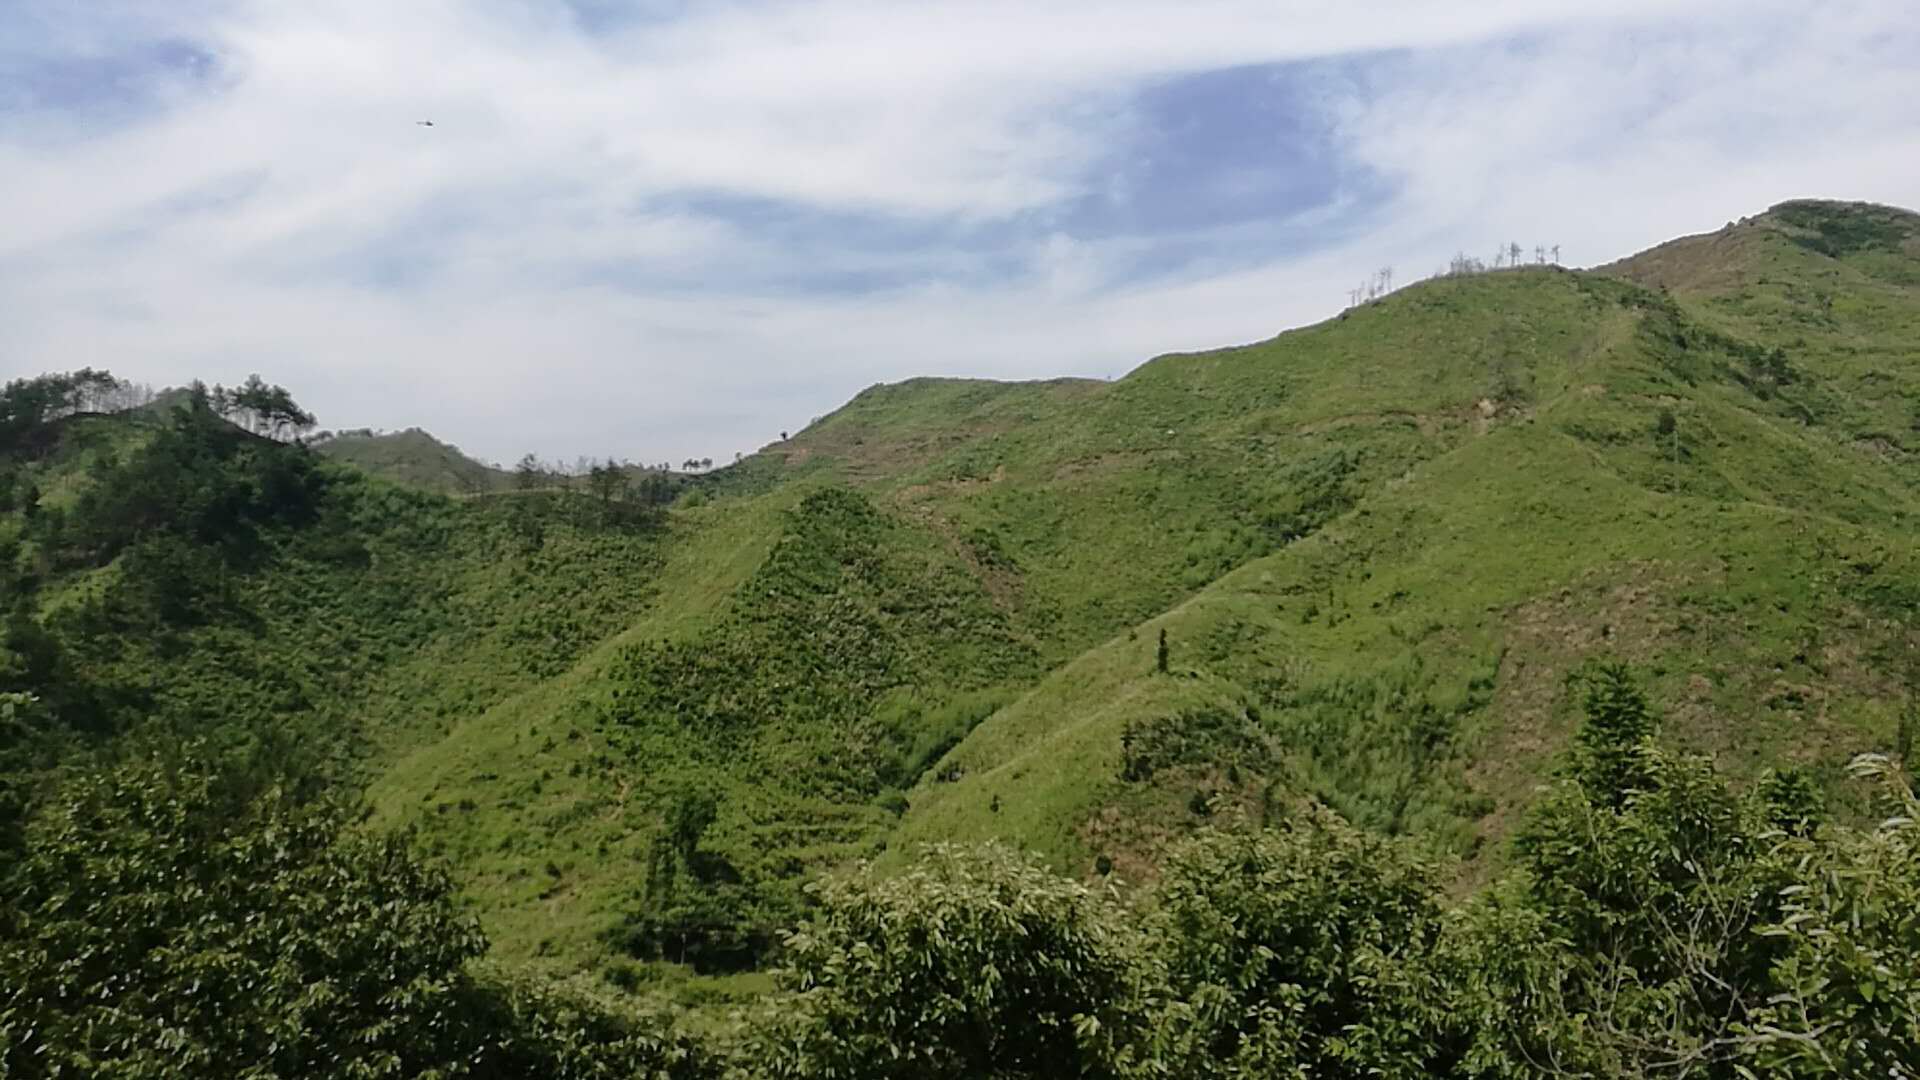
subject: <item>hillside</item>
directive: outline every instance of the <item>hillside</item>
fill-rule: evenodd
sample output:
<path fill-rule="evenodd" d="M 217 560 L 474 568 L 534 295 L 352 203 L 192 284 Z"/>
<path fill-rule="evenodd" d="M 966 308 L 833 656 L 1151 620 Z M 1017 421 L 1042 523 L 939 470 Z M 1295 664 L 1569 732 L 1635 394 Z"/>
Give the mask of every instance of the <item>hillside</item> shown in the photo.
<path fill-rule="evenodd" d="M 0 541 L 30 588 L 26 612 L 100 677 L 101 731 L 134 727 L 136 714 L 233 737 L 264 713 L 301 739 L 339 739 L 377 827 L 404 827 L 448 863 L 503 962 L 662 985 L 688 1002 L 755 993 L 780 931 L 806 911 L 805 882 L 867 856 L 904 869 L 927 840 L 1010 840 L 1071 878 L 1153 882 L 1169 846 L 1209 822 L 1284 822 L 1319 802 L 1353 824 L 1462 857 L 1454 888 L 1493 877 L 1510 857 L 1508 839 L 1569 743 L 1579 708 L 1568 679 L 1597 657 L 1629 662 L 1664 718 L 1668 746 L 1704 750 L 1738 779 L 1790 762 L 1812 776 L 1843 816 L 1864 813 L 1866 794 L 1842 767 L 1856 752 L 1894 749 L 1920 650 L 1920 218 L 1884 208 L 1803 201 L 1588 272 L 1542 267 L 1433 279 L 1256 345 L 1156 358 L 1115 382 L 919 380 L 873 388 L 793 437 L 709 476 L 663 513 L 560 491 L 507 500 L 454 500 L 402 489 L 491 490 L 506 479 L 420 432 L 327 441 L 324 462 L 300 466 L 306 497 L 246 521 L 250 552 L 191 570 L 229 599 L 181 613 L 125 595 L 145 541 L 53 543 L 10 502 Z M 8 483 L 79 519 L 166 419 L 73 417 L 56 453 L 15 464 Z M 258 493 L 280 452 L 236 432 L 219 454 Z"/>
<path fill-rule="evenodd" d="M 720 793 L 697 849 L 725 864 L 696 924 L 783 909 L 787 882 L 866 851 L 909 852 L 922 839 L 1007 837 L 1077 875 L 1108 863 L 1147 878 L 1162 844 L 1214 815 L 1273 815 L 1307 795 L 1370 827 L 1428 835 L 1491 873 L 1507 831 L 1572 729 L 1568 673 L 1592 656 L 1622 656 L 1647 675 L 1676 745 L 1708 749 L 1738 775 L 1799 761 L 1848 801 L 1840 766 L 1856 751 L 1889 747 L 1912 681 L 1916 465 L 1913 258 L 1907 243 L 1828 254 L 1778 211 L 1596 273 L 1542 268 L 1427 281 L 1324 323 L 1245 348 L 1159 358 L 1119 381 L 1010 384 L 925 379 L 873 389 L 799 434 L 712 479 L 713 503 L 674 515 L 698 551 L 667 558 L 659 605 L 557 682 L 455 724 L 446 742 L 416 747 L 372 787 L 383 820 L 414 823 L 466 865 L 506 949 L 585 958 L 610 934 L 656 956 L 658 927 L 633 927 L 654 842 L 646 824 L 697 787 Z M 1714 271 L 1668 287 L 1649 268 L 1705 246 Z M 1155 674 L 1155 646 L 1167 631 L 1172 670 Z M 566 852 L 540 875 L 529 851 Z M 830 705 L 808 696 L 833 672 Z M 537 773 L 515 747 L 541 746 Z M 1855 209 L 1813 204 L 1845 222 Z"/>
<path fill-rule="evenodd" d="M 512 486 L 512 475 L 466 456 L 458 448 L 438 440 L 418 427 L 399 432 L 381 433 L 354 431 L 335 433 L 315 444 L 321 453 L 332 459 L 350 464 L 374 476 L 407 486 L 447 494 L 473 494 L 504 490 Z"/>

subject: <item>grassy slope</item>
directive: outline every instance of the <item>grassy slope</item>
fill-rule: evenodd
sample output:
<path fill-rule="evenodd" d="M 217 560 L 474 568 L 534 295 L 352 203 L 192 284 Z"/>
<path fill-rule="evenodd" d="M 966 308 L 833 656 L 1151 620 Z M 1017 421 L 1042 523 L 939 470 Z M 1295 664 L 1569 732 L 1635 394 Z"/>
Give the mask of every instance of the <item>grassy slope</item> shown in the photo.
<path fill-rule="evenodd" d="M 806 872 L 852 854 L 942 837 L 1011 836 L 1078 870 L 1102 854 L 1139 875 L 1164 837 L 1196 822 L 1196 790 L 1220 813 L 1270 814 L 1304 791 L 1376 827 L 1423 831 L 1466 853 L 1499 836 L 1569 729 L 1564 676 L 1586 656 L 1615 651 L 1644 665 L 1672 716 L 1669 734 L 1750 771 L 1786 757 L 1832 773 L 1850 752 L 1886 743 L 1907 677 L 1896 660 L 1914 641 L 1899 600 L 1920 576 L 1903 536 L 1920 507 L 1899 414 L 1920 381 L 1899 334 L 1920 303 L 1879 250 L 1831 258 L 1761 218 L 1736 250 L 1715 247 L 1695 261 L 1763 265 L 1782 296 L 1820 281 L 1840 313 L 1820 335 L 1683 287 L 1666 298 L 1607 276 L 1536 269 L 1430 282 L 1255 347 L 1160 358 L 1116 383 L 919 380 L 879 388 L 715 481 L 716 502 L 700 510 L 728 572 L 702 573 L 669 554 L 660 593 L 725 596 L 721 630 L 704 600 L 649 615 L 567 677 L 469 722 L 447 746 L 421 748 L 375 789 L 388 820 L 419 820 L 459 859 L 479 859 L 475 890 L 507 952 L 589 963 L 635 892 L 659 806 L 631 794 L 693 777 L 732 794 L 708 847 Z M 873 542 L 912 592 L 942 581 L 945 607 L 991 620 L 990 649 L 939 623 L 908 623 L 913 651 L 890 677 L 849 689 L 859 708 L 802 732 L 782 718 L 788 699 L 760 697 L 757 740 L 596 705 L 677 677 L 654 660 L 634 663 L 634 643 L 674 638 L 724 652 L 742 642 L 738 622 L 781 617 L 752 606 L 758 553 L 797 542 L 791 516 L 807 492 L 845 484 L 891 523 Z M 912 772 L 911 809 L 894 829 L 871 787 L 816 785 L 797 773 L 840 777 L 847 756 L 878 762 L 891 752 L 876 716 L 949 731 L 960 698 L 961 731 L 983 704 L 1006 701 L 940 762 Z M 502 798 L 487 775 L 527 777 L 524 742 L 557 718 L 564 729 L 539 790 Z M 670 696 L 674 709 L 712 718 L 755 680 L 706 671 L 707 688 Z M 1777 388 L 1752 376 L 1748 343 L 1785 346 L 1797 381 Z M 1173 675 L 1153 674 L 1154 641 L 1164 627 L 1173 645 Z M 994 651 L 1028 659 L 982 676 L 967 664 Z M 1126 780 L 1129 741 L 1158 763 Z M 591 767 L 602 743 L 634 755 L 608 769 Z M 829 582 L 824 597 L 857 604 L 860 591 Z M 1675 412 L 1674 435 L 1654 433 L 1661 409 Z M 1631 264 L 1613 272 L 1660 284 Z"/>
<path fill-rule="evenodd" d="M 470 894 L 489 917 L 489 930 L 503 956 L 516 960 L 551 954 L 574 960 L 598 954 L 604 947 L 597 937 L 611 927 L 651 833 L 653 802 L 646 797 L 658 776 L 607 777 L 599 770 L 586 773 L 590 783 L 575 783 L 604 746 L 583 734 L 583 725 L 554 721 L 577 715 L 579 702 L 593 697 L 620 651 L 640 641 L 681 639 L 695 634 L 764 558 L 777 530 L 777 505 L 770 503 L 718 522 L 714 510 L 683 511 L 678 526 L 691 533 L 674 546 L 658 578 L 665 585 L 623 630 L 600 643 L 571 671 L 460 720 L 440 739 L 404 749 L 369 793 L 378 822 L 419 823 L 437 850 L 459 864 Z M 546 861 L 563 868 L 561 876 L 540 873 Z"/>
<path fill-rule="evenodd" d="M 512 486 L 512 475 L 466 456 L 456 447 L 438 440 L 424 430 L 416 429 L 375 435 L 343 434 L 319 444 L 320 452 L 337 461 L 356 466 L 368 474 L 410 487 L 447 494 L 461 494 L 506 490 Z"/>
<path fill-rule="evenodd" d="M 597 528 L 566 495 L 463 503 L 364 484 L 351 510 L 371 559 L 359 569 L 307 557 L 296 547 L 249 595 L 267 630 L 265 651 L 245 645 L 250 629 L 206 627 L 178 684 L 204 699 L 290 684 L 292 702 L 367 728 L 380 769 L 369 792 L 380 824 L 411 825 L 453 861 L 504 957 L 594 967 L 635 910 L 660 817 L 691 789 L 724 796 L 702 845 L 757 890 L 927 838 L 1010 836 L 1081 872 L 1104 854 L 1130 877 L 1149 873 L 1158 844 L 1208 814 L 1273 814 L 1308 793 L 1375 827 L 1423 832 L 1462 852 L 1490 851 L 1570 727 L 1564 675 L 1586 656 L 1615 651 L 1643 665 L 1670 714 L 1668 734 L 1750 770 L 1787 757 L 1831 771 L 1851 751 L 1885 743 L 1908 681 L 1919 573 L 1908 537 L 1920 505 L 1920 369 L 1911 350 L 1920 313 L 1910 219 L 1837 215 L 1816 206 L 1665 246 L 1594 275 L 1535 269 L 1425 282 L 1326 322 L 1249 347 L 1159 358 L 1114 383 L 921 380 L 874 389 L 780 445 L 707 479 L 708 502 L 675 508 L 661 531 Z M 1160 630 L 1171 641 L 1171 673 L 1153 673 Z M 49 466 L 49 500 L 67 494 Z"/>
<path fill-rule="evenodd" d="M 1426 354 L 1383 335 L 1464 328 L 1450 306 L 1509 313 L 1508 332 L 1524 341 L 1533 400 L 1368 496 L 1321 534 L 1244 567 L 1158 619 L 1085 655 L 981 726 L 935 774 L 961 777 L 917 789 L 901 839 L 1010 835 L 1080 868 L 1097 852 L 1125 864 L 1193 815 L 1181 786 L 1254 806 L 1252 787 L 1274 775 L 1379 826 L 1429 829 L 1467 848 L 1500 830 L 1568 729 L 1560 680 L 1584 654 L 1616 651 L 1644 664 L 1672 715 L 1670 734 L 1749 771 L 1787 757 L 1834 775 L 1849 754 L 1890 744 L 1895 711 L 1911 687 L 1917 566 L 1908 536 L 1920 508 L 1913 403 L 1920 398 L 1920 369 L 1911 344 L 1919 309 L 1910 239 L 1832 258 L 1770 214 L 1729 235 L 1691 238 L 1611 269 L 1656 285 L 1673 274 L 1679 307 L 1583 277 L 1535 272 L 1423 284 L 1336 322 L 1230 355 L 1241 367 L 1313 365 L 1325 405 L 1364 397 L 1429 418 L 1466 405 L 1457 347 Z M 1211 767 L 1179 769 L 1148 784 L 1121 780 L 1126 729 L 1212 705 L 1242 714 L 1251 703 L 1266 741 L 1236 786 Z M 1788 386 L 1743 383 L 1749 363 L 1702 327 L 1784 348 L 1796 377 Z M 1357 370 L 1314 337 L 1360 333 L 1372 323 L 1375 354 L 1396 371 Z M 1422 698 L 1456 713 L 1452 738 L 1429 748 Z M 1175 643 L 1175 679 L 1152 676 L 1152 637 L 1163 626 Z M 1675 438 L 1654 435 L 1660 408 L 1676 412 Z M 1343 708 L 1324 707 L 1362 681 L 1376 685 Z M 1309 428 L 1330 418 L 1304 407 L 1291 419 Z M 1287 688 L 1261 687 L 1278 672 Z"/>

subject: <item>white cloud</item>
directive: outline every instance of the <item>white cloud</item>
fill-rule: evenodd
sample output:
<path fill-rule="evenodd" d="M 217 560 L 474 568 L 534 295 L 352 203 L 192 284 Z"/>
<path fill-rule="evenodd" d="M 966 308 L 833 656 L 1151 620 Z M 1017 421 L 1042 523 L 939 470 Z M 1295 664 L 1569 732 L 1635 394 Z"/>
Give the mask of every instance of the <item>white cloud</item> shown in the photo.
<path fill-rule="evenodd" d="M 488 457 L 587 453 L 724 459 L 833 406 L 865 383 L 923 373 L 1029 376 L 1119 373 L 1154 352 L 1251 339 L 1332 311 L 1350 278 L 1388 261 L 1414 273 L 1503 239 L 1563 244 L 1570 259 L 1595 262 L 1801 194 L 1920 202 L 1917 36 L 1902 5 L 1876 2 L 1612 5 L 1537 2 L 1332 4 L 1229 0 L 714 3 L 592 37 L 562 5 L 534 0 L 346 0 L 305 5 L 236 1 L 165 6 L 166 16 L 47 21 L 37 48 L 47 55 L 107 55 L 142 37 L 188 37 L 219 58 L 211 83 L 167 82 L 153 115 L 108 127 L 52 110 L 0 121 L 0 372 L 97 364 L 155 382 L 265 374 L 290 386 L 330 424 L 423 425 Z M 1367 59 L 1304 106 L 1327 110 L 1346 169 L 1392 181 L 1379 206 L 1343 191 L 1321 220 L 1345 224 L 1300 258 L 1280 260 L 1228 227 L 1180 239 L 1211 254 L 1156 280 L 1131 282 L 1114 268 L 1151 257 L 1164 238 L 1066 233 L 1051 212 L 1065 200 L 1119 190 L 1102 166 L 1128 153 L 1132 95 L 1156 81 L 1233 66 L 1366 54 Z M 790 287 L 811 277 L 867 273 L 892 284 L 859 295 Z M 774 205 L 814 226 L 771 234 L 738 206 Z M 841 221 L 898 234 L 894 245 L 839 234 Z M 762 201 L 704 210 L 690 194 Z M 1315 234 L 1310 207 L 1294 231 Z"/>

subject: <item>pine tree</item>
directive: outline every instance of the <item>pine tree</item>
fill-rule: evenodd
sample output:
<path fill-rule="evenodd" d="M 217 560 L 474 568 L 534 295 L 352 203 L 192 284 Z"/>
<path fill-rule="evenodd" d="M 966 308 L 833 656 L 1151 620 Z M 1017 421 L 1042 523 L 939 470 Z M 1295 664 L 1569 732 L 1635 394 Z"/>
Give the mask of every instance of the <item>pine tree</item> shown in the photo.
<path fill-rule="evenodd" d="M 1595 800 L 1617 807 L 1624 804 L 1627 793 L 1646 786 L 1645 754 L 1657 729 L 1649 704 L 1625 665 L 1617 662 L 1600 663 L 1586 673 L 1585 721 L 1578 731 L 1574 774 Z"/>

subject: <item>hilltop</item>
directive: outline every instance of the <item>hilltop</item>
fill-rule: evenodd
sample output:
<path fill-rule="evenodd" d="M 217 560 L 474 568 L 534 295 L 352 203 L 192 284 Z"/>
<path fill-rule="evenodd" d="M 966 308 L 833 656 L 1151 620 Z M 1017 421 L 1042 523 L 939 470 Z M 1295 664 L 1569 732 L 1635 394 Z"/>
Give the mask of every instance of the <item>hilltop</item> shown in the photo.
<path fill-rule="evenodd" d="M 1846 815 L 1864 811 L 1865 794 L 1842 768 L 1857 751 L 1896 750 L 1920 652 L 1920 563 L 1910 539 L 1920 507 L 1920 218 L 1884 207 L 1798 201 L 1590 272 L 1535 266 L 1428 280 L 1263 343 L 1155 358 L 1117 381 L 923 380 L 872 388 L 792 437 L 703 477 L 666 510 L 559 490 L 504 500 L 452 500 L 405 488 L 495 490 L 508 478 L 420 432 L 328 440 L 318 463 L 239 433 L 208 437 L 244 490 L 272 494 L 283 466 L 308 494 L 243 513 L 250 555 L 190 563 L 184 612 L 130 592 L 147 544 L 54 543 L 10 501 L 0 540 L 32 587 L 29 616 L 99 676 L 100 730 L 121 730 L 135 713 L 243 741 L 257 717 L 337 747 L 376 827 L 405 827 L 446 860 L 504 962 L 667 985 L 688 1001 L 759 991 L 758 968 L 805 906 L 803 883 L 865 857 L 903 868 L 924 841 L 1006 839 L 1072 878 L 1152 882 L 1169 845 L 1208 823 L 1286 821 L 1314 803 L 1375 834 L 1405 836 L 1460 859 L 1458 888 L 1498 873 L 1512 832 L 1568 744 L 1579 710 L 1568 679 L 1597 657 L 1629 662 L 1664 717 L 1668 745 L 1708 752 L 1735 778 L 1795 765 Z M 70 417 L 57 452 L 11 464 L 10 485 L 75 518 L 168 423 L 159 415 Z"/>
<path fill-rule="evenodd" d="M 399 432 L 377 433 L 367 430 L 329 432 L 314 440 L 315 447 L 327 457 L 353 465 L 371 475 L 405 485 L 446 494 L 474 494 L 505 490 L 512 486 L 512 474 L 468 457 L 455 446 L 442 442 L 418 427 Z"/>

